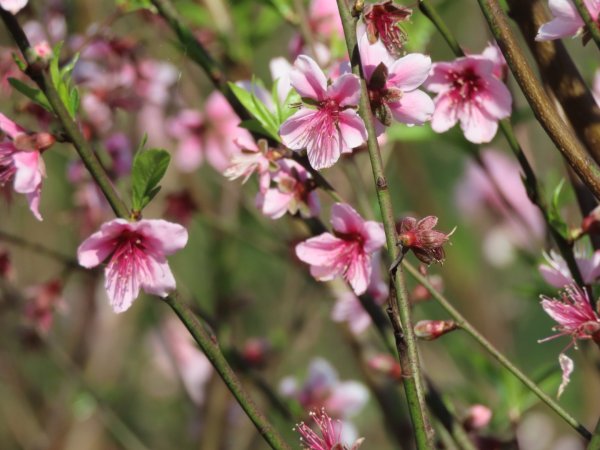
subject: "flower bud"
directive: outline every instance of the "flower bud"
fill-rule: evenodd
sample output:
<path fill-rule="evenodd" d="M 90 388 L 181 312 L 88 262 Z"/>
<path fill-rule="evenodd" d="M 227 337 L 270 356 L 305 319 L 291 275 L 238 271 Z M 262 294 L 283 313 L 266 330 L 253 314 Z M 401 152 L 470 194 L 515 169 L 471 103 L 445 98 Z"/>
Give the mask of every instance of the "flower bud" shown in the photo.
<path fill-rule="evenodd" d="M 379 354 L 370 358 L 367 362 L 368 366 L 375 371 L 380 373 L 391 378 L 391 379 L 398 380 L 401 378 L 402 370 L 400 365 L 398 361 L 390 355 L 386 354 Z"/>
<path fill-rule="evenodd" d="M 489 423 L 492 417 L 493 413 L 489 408 L 481 404 L 477 404 L 473 405 L 468 409 L 467 414 L 463 422 L 464 426 L 467 430 L 478 430 L 486 427 Z"/>
<path fill-rule="evenodd" d="M 581 230 L 583 234 L 600 234 L 600 206 L 598 206 L 587 215 L 582 221 Z"/>
<path fill-rule="evenodd" d="M 265 367 L 268 361 L 268 358 L 271 353 L 272 348 L 270 343 L 265 338 L 251 338 L 246 341 L 242 350 L 242 356 L 245 362 L 249 365 L 256 368 L 261 368 Z"/>
<path fill-rule="evenodd" d="M 398 244 L 405 249 L 410 249 L 420 261 L 426 264 L 430 264 L 434 262 L 443 262 L 445 255 L 443 245 L 448 241 L 449 237 L 453 234 L 454 230 L 449 233 L 444 233 L 433 229 L 437 224 L 438 218 L 434 216 L 428 216 L 418 221 L 412 217 L 406 217 L 402 219 L 398 225 Z"/>
<path fill-rule="evenodd" d="M 454 330 L 458 328 L 458 326 L 454 321 L 450 320 L 443 321 L 439 320 L 424 320 L 418 322 L 414 327 L 414 331 L 416 336 L 421 339 L 428 340 L 434 340 L 445 334 Z"/>

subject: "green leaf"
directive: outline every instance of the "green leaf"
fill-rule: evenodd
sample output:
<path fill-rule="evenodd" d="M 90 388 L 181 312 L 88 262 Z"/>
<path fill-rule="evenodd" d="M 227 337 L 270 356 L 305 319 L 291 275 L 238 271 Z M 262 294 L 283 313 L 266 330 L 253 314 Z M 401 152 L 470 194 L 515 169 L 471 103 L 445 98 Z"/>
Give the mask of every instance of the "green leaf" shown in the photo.
<path fill-rule="evenodd" d="M 35 103 L 41 106 L 48 111 L 51 112 L 53 111 L 44 93 L 40 90 L 32 87 L 15 78 L 9 78 L 8 80 L 12 87 L 27 97 Z"/>
<path fill-rule="evenodd" d="M 156 196 L 160 189 L 159 184 L 166 172 L 171 158 L 168 152 L 162 149 L 149 149 L 137 153 L 133 161 L 132 176 L 132 206 L 134 211 L 138 212 L 143 210 L 152 200 Z"/>
<path fill-rule="evenodd" d="M 569 239 L 569 228 L 567 224 L 563 219 L 560 212 L 560 203 L 562 191 L 565 183 L 565 179 L 562 179 L 555 189 L 554 189 L 549 210 L 548 212 L 550 225 L 567 240 Z"/>
<path fill-rule="evenodd" d="M 228 83 L 231 90 L 236 97 L 248 111 L 260 124 L 268 134 L 268 136 L 280 142 L 278 132 L 279 127 L 276 119 L 266 106 L 258 99 L 254 93 L 249 92 L 243 88 L 233 83 Z"/>
<path fill-rule="evenodd" d="M 71 81 L 72 72 L 79 58 L 79 54 L 77 54 L 64 66 L 60 67 L 60 55 L 63 43 L 56 44 L 53 50 L 53 54 L 49 64 L 49 69 L 51 78 L 61 100 L 72 118 L 75 118 L 79 105 L 79 95 L 76 90 Z"/>
<path fill-rule="evenodd" d="M 116 0 L 115 2 L 118 7 L 125 12 L 131 12 L 142 9 L 146 9 L 156 13 L 155 7 L 152 4 L 150 0 Z"/>
<path fill-rule="evenodd" d="M 239 126 L 248 130 L 252 133 L 255 133 L 263 136 L 269 138 L 271 137 L 270 133 L 264 128 L 258 120 L 254 119 L 251 119 L 240 122 Z"/>

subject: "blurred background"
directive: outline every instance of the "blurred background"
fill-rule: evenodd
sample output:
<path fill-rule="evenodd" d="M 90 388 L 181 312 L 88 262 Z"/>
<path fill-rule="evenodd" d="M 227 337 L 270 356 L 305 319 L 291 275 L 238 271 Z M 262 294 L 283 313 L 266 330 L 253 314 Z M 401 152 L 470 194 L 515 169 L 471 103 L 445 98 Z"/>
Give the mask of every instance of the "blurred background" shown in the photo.
<path fill-rule="evenodd" d="M 309 407 L 322 404 L 335 391 L 353 406 L 339 414 L 351 431 L 366 438 L 363 449 L 411 448 L 410 425 L 399 380 L 389 361 L 373 362 L 386 350 L 373 326 L 354 334 L 344 320 L 332 320 L 332 308 L 347 291 L 336 283 L 317 283 L 293 254 L 294 245 L 311 234 L 303 221 L 289 216 L 274 221 L 255 208 L 256 180 L 228 182 L 209 155 L 191 171 L 179 168 L 176 155 L 188 133 L 205 134 L 220 121 L 210 116 L 211 83 L 181 50 L 174 35 L 157 15 L 126 2 L 34 0 L 17 16 L 32 40 L 65 41 L 64 58 L 82 52 L 73 76 L 81 95 L 81 126 L 110 171 L 120 192 L 128 198 L 130 159 L 145 133 L 149 146 L 166 148 L 175 156 L 156 201 L 145 211 L 145 218 L 166 218 L 186 225 L 191 237 L 186 249 L 170 258 L 181 298 L 212 326 L 224 351 L 257 402 L 294 448 L 301 448 L 293 424 L 306 419 Z M 5 199 L 0 214 L 0 449 L 264 449 L 265 444 L 165 304 L 143 295 L 126 314 L 114 315 L 104 293 L 102 271 L 84 271 L 77 266 L 76 249 L 111 213 L 83 170 L 71 145 L 59 143 L 44 154 L 47 170 L 41 205 L 44 222 L 33 219 L 22 196 Z M 438 215 L 440 230 L 453 232 L 445 264 L 432 266 L 428 272 L 452 303 L 488 338 L 553 397 L 561 380 L 557 356 L 568 343 L 567 337 L 538 345 L 538 340 L 551 335 L 553 323 L 538 305 L 540 294 L 555 296 L 557 291 L 544 282 L 537 269 L 551 245 L 519 182 L 519 169 L 501 134 L 482 151 L 491 173 L 524 220 L 517 220 L 486 195 L 486 179 L 472 161 L 478 146 L 468 143 L 457 128 L 439 136 L 428 126 L 410 128 L 397 123 L 389 129 L 382 153 L 397 217 Z M 425 371 L 460 420 L 469 421 L 472 405 L 483 405 L 492 412 L 491 420 L 474 433 L 488 441 L 480 448 L 584 449 L 580 438 L 460 330 L 419 345 Z M 258 78 L 271 85 L 269 62 L 277 56 L 293 61 L 290 44 L 299 31 L 268 1 L 174 1 L 186 21 L 234 81 Z M 509 76 L 517 134 L 549 196 L 566 175 L 563 163 Z M 600 413 L 597 349 L 584 343 L 569 353 L 577 368 L 560 404 L 591 429 Z M 380 217 L 367 152 L 361 149 L 322 173 L 346 200 L 366 217 Z M 12 61 L 13 44 L 2 28 L 0 64 L 2 112 L 33 131 L 57 127 L 8 84 L 7 77 L 23 77 Z M 474 53 L 480 53 L 491 39 L 479 9 L 470 0 L 433 1 L 463 47 Z M 427 20 L 417 10 L 405 26 L 408 50 L 430 54 L 434 62 L 454 59 L 452 53 Z M 568 48 L 590 86 L 598 65 L 597 49 L 567 39 Z M 409 278 L 416 319 L 448 319 L 447 315 Z M 571 226 L 578 226 L 581 220 L 568 179 L 560 198 L 560 211 Z M 398 400 L 383 411 L 373 389 L 394 392 Z M 331 198 L 319 191 L 323 221 L 328 223 Z M 184 132 L 177 121 L 183 111 L 197 112 Z M 387 429 L 385 417 L 395 413 L 405 428 Z M 337 39 L 326 43 L 334 54 L 345 51 Z M 310 13 L 310 4 L 296 1 L 301 8 Z"/>

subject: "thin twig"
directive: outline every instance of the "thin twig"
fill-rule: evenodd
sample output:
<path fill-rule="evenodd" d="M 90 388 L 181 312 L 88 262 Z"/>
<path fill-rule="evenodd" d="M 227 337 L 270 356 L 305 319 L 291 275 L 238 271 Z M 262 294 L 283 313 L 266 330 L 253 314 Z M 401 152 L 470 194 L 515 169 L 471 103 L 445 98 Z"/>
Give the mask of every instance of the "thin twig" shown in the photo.
<path fill-rule="evenodd" d="M 600 28 L 597 21 L 591 15 L 588 9 L 583 0 L 573 0 L 576 7 L 581 17 L 586 25 L 584 33 L 588 33 L 594 41 L 600 51 Z"/>

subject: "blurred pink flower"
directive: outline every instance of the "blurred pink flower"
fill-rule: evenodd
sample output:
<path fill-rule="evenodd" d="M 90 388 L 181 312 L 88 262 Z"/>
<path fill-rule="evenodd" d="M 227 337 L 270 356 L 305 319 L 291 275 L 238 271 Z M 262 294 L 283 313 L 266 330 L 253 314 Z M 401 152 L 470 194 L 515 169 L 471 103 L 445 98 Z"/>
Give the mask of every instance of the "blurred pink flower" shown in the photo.
<path fill-rule="evenodd" d="M 175 220 L 183 225 L 187 227 L 195 214 L 199 211 L 199 206 L 189 190 L 183 188 L 183 190 L 166 195 L 166 201 L 165 216 Z"/>
<path fill-rule="evenodd" d="M 592 92 L 595 98 L 597 103 L 600 105 L 600 69 L 598 69 L 595 74 L 593 84 Z"/>
<path fill-rule="evenodd" d="M 314 181 L 311 175 L 298 163 L 290 159 L 282 159 L 277 162 L 278 169 L 273 174 L 262 177 L 260 188 L 256 198 L 256 204 L 263 214 L 273 219 L 281 218 L 286 212 L 294 215 L 299 213 L 303 218 L 315 217 L 319 214 L 320 204 Z M 265 189 L 266 176 L 270 176 L 273 186 Z"/>
<path fill-rule="evenodd" d="M 245 184 L 253 173 L 257 173 L 259 180 L 259 185 L 260 191 L 264 193 L 269 187 L 271 178 L 269 170 L 271 167 L 271 163 L 273 151 L 269 148 L 266 140 L 259 140 L 258 145 L 252 140 L 235 139 L 235 143 L 242 152 L 234 155 L 231 160 L 230 166 L 224 171 L 223 175 L 231 181 L 242 177 L 242 183 Z"/>
<path fill-rule="evenodd" d="M 490 423 L 493 413 L 491 409 L 486 406 L 479 404 L 474 404 L 467 410 L 467 414 L 463 422 L 465 427 L 469 430 L 479 430 L 485 427 Z"/>
<path fill-rule="evenodd" d="M 550 254 L 543 253 L 547 263 L 541 264 L 538 268 L 541 275 L 548 284 L 559 289 L 574 283 L 573 278 L 565 261 L 557 252 L 551 249 Z M 584 284 L 590 284 L 600 277 L 600 250 L 596 250 L 590 258 L 580 254 L 575 254 L 575 259 L 580 271 Z"/>
<path fill-rule="evenodd" d="M 43 179 L 46 175 L 45 165 L 41 153 L 54 144 L 55 138 L 47 133 L 29 133 L 23 128 L 2 114 L 0 114 L 0 130 L 10 139 L 0 142 L 0 188 L 12 181 L 14 192 L 26 195 L 31 211 L 36 218 L 41 221 L 42 217 L 39 211 L 39 206 Z"/>
<path fill-rule="evenodd" d="M 434 340 L 444 335 L 457 329 L 458 325 L 452 320 L 421 320 L 414 325 L 414 332 L 416 337 L 425 340 Z"/>
<path fill-rule="evenodd" d="M 85 268 L 94 268 L 110 257 L 109 262 L 105 270 L 105 285 L 111 306 L 118 313 L 127 310 L 138 296 L 141 287 L 146 293 L 165 297 L 176 287 L 175 280 L 165 257 L 185 247 L 188 237 L 186 229 L 180 225 L 161 220 L 152 220 L 144 219 L 137 222 L 129 222 L 123 219 L 115 219 L 103 224 L 98 231 L 86 239 L 78 248 L 79 263 Z"/>
<path fill-rule="evenodd" d="M 565 37 L 578 35 L 582 30 L 585 24 L 575 6 L 571 0 L 549 0 L 548 4 L 553 17 L 551 21 L 542 25 L 539 29 L 536 37 L 536 41 L 543 41 L 559 39 Z M 593 19 L 598 21 L 600 13 L 600 0 L 583 0 L 584 3 Z"/>
<path fill-rule="evenodd" d="M 214 91 L 206 100 L 203 113 L 189 109 L 183 110 L 176 116 L 170 120 L 167 126 L 169 134 L 179 142 L 175 162 L 180 171 L 191 172 L 197 169 L 206 159 L 213 168 L 220 172 L 224 172 L 228 167 L 233 156 L 239 154 L 240 150 L 235 143 L 236 139 L 240 139 L 244 142 L 251 141 L 251 137 L 247 130 L 239 127 L 240 120 L 222 94 Z"/>
<path fill-rule="evenodd" d="M 301 436 L 301 440 L 302 444 L 306 450 L 348 450 L 342 439 L 342 434 L 343 424 L 340 420 L 335 420 L 329 417 L 324 407 L 319 412 L 311 411 L 310 416 L 317 426 L 319 433 L 314 432 L 305 422 L 298 423 L 295 429 Z M 357 450 L 365 439 L 360 437 L 352 445 L 349 450 Z"/>
<path fill-rule="evenodd" d="M 466 171 L 456 189 L 456 197 L 458 206 L 464 217 L 472 217 L 476 214 L 487 210 L 494 218 L 495 227 L 488 234 L 488 238 L 494 233 L 499 232 L 505 237 L 504 242 L 528 250 L 536 250 L 536 245 L 543 240 L 545 233 L 545 225 L 542 217 L 536 206 L 529 199 L 521 178 L 519 164 L 508 156 L 498 151 L 486 148 L 481 154 L 481 158 L 486 169 L 482 169 L 479 165 L 472 161 L 467 162 Z"/>
<path fill-rule="evenodd" d="M 335 322 L 346 322 L 351 332 L 357 335 L 365 331 L 371 325 L 371 318 L 362 305 L 359 299 L 352 291 L 346 290 L 337 294 L 335 303 L 331 312 L 331 319 Z M 378 305 L 382 305 L 387 299 L 389 291 L 387 283 L 383 279 L 381 275 L 381 266 L 380 259 L 376 253 L 372 258 L 372 267 L 370 281 L 366 291 L 367 295 L 371 296 L 374 301 Z"/>
<path fill-rule="evenodd" d="M 449 62 L 434 63 L 430 77 L 426 83 L 427 89 L 437 94 L 435 100 L 435 109 L 431 123 L 434 131 L 442 133 L 450 129 L 459 121 L 466 139 L 474 143 L 481 143 L 490 142 L 496 134 L 498 126 L 498 121 L 511 115 L 512 95 L 504 83 L 494 74 L 498 74 L 498 61 L 487 58 L 492 56 L 490 52 L 486 54 L 465 56 Z"/>
<path fill-rule="evenodd" d="M 367 362 L 368 366 L 375 371 L 380 373 L 394 380 L 400 380 L 402 375 L 402 369 L 397 359 L 393 356 L 388 353 L 380 353 L 382 354 L 377 354 L 369 358 Z"/>
<path fill-rule="evenodd" d="M 113 175 L 117 178 L 130 174 L 132 165 L 133 153 L 133 149 L 129 138 L 125 133 L 117 132 L 107 137 L 104 142 L 107 152 L 111 156 L 112 162 L 112 169 Z"/>
<path fill-rule="evenodd" d="M 339 13 L 336 0 L 312 0 L 309 7 L 308 14 L 308 27 L 316 41 L 314 46 L 319 54 L 319 61 L 325 61 L 329 59 L 329 48 L 332 41 L 336 39 L 344 39 L 342 22 Z M 306 43 L 300 33 L 294 35 L 290 42 L 289 49 L 293 59 L 308 50 Z"/>
<path fill-rule="evenodd" d="M 64 307 L 64 301 L 62 295 L 63 288 L 62 283 L 58 280 L 52 280 L 52 281 L 27 288 L 25 292 L 27 299 L 24 309 L 24 315 L 28 322 L 35 327 L 38 332 L 44 335 L 50 331 L 54 320 L 54 314 L 57 308 Z"/>
<path fill-rule="evenodd" d="M 295 398 L 306 411 L 317 410 L 324 408 L 335 418 L 345 419 L 356 415 L 367 403 L 369 396 L 368 389 L 361 383 L 357 381 L 340 381 L 336 370 L 324 358 L 314 358 L 309 365 L 307 380 L 300 387 L 296 378 L 292 377 L 285 378 L 281 381 L 280 390 L 284 396 Z"/>
<path fill-rule="evenodd" d="M 11 12 L 12 14 L 16 14 L 26 6 L 28 2 L 28 0 L 0 0 L 0 7 L 5 10 Z"/>
<path fill-rule="evenodd" d="M 186 328 L 178 319 L 170 318 L 165 321 L 153 336 L 152 341 L 158 363 L 167 370 L 174 368 L 179 376 L 185 389 L 189 396 L 196 405 L 202 405 L 205 399 L 207 384 L 213 373 L 213 369 L 211 363 L 199 348 Z"/>
<path fill-rule="evenodd" d="M 332 206 L 331 215 L 332 233 L 325 233 L 302 242 L 296 246 L 296 254 L 300 260 L 310 265 L 311 275 L 320 281 L 329 281 L 341 275 L 351 286 L 356 295 L 360 295 L 365 292 L 370 281 L 372 268 L 371 261 L 372 254 L 381 248 L 385 242 L 385 237 L 382 224 L 372 221 L 365 221 L 350 205 L 337 203 Z"/>
<path fill-rule="evenodd" d="M 304 105 L 280 127 L 280 133 L 283 143 L 292 150 L 301 150 L 306 148 L 309 161 L 312 167 L 318 170 L 333 166 L 342 153 L 350 153 L 352 149 L 363 144 L 367 138 L 365 126 L 355 109 L 358 103 L 360 94 L 359 78 L 352 74 L 343 74 L 329 86 L 324 73 L 313 59 L 301 54 L 296 60 L 290 76 L 292 85 L 308 105 L 315 105 L 316 109 Z"/>
<path fill-rule="evenodd" d="M 415 53 L 396 59 L 390 55 L 381 40 L 371 44 L 367 33 L 363 27 L 357 27 L 357 35 L 363 71 L 368 85 L 371 108 L 379 121 L 386 126 L 391 125 L 391 118 L 408 125 L 421 125 L 430 120 L 434 111 L 434 104 L 431 98 L 424 92 L 418 89 L 428 78 L 431 67 L 431 60 L 428 56 Z"/>

